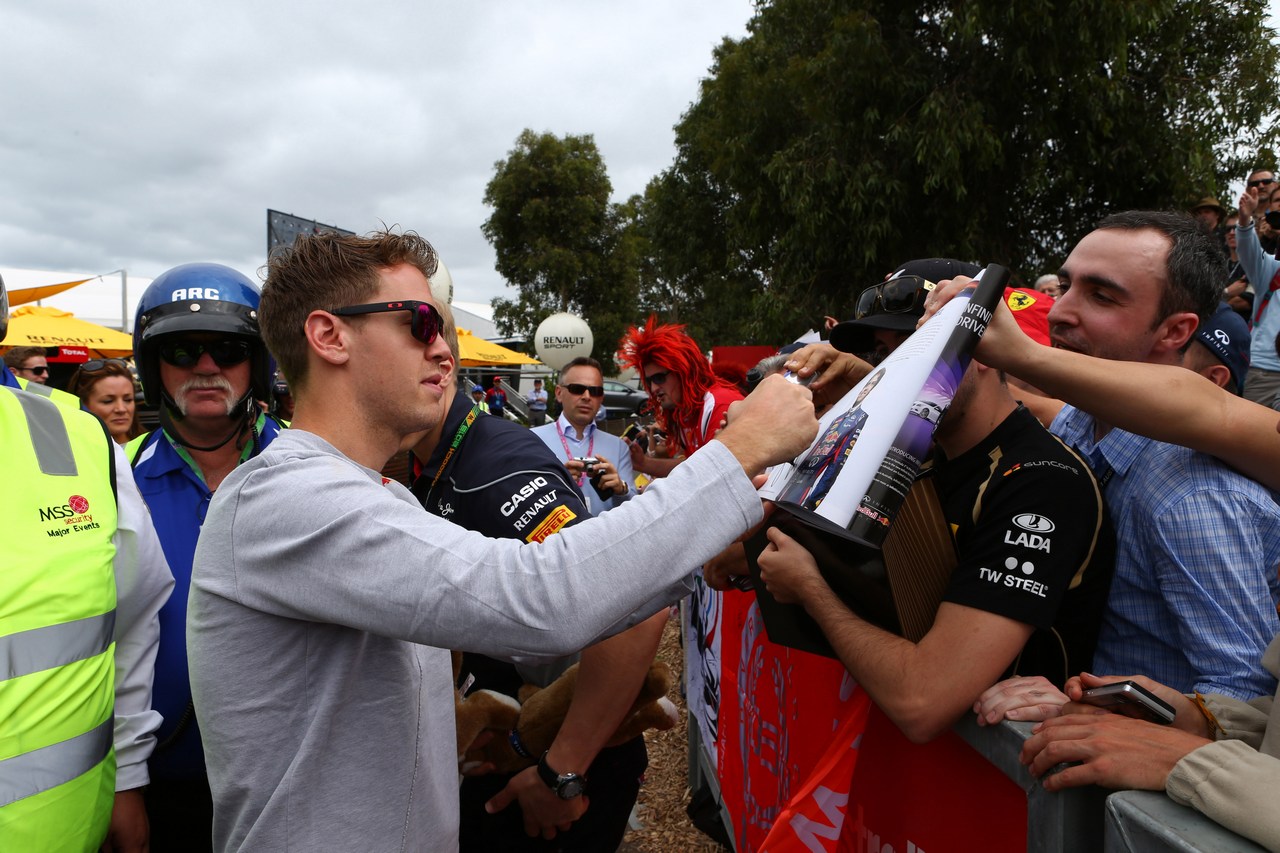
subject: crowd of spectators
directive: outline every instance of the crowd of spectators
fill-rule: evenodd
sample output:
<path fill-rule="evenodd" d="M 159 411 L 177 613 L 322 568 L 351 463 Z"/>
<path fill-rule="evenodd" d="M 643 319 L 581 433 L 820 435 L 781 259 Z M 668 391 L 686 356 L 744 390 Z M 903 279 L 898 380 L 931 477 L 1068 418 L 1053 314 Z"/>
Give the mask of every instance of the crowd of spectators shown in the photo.
<path fill-rule="evenodd" d="M 435 252 L 416 235 L 313 236 L 271 259 L 263 289 L 218 264 L 186 264 L 157 277 L 141 300 L 135 325 L 136 371 L 161 424 L 149 433 L 139 427 L 132 369 L 119 358 L 83 363 L 67 388 L 119 444 L 176 585 L 161 608 L 152 584 L 155 661 L 146 705 L 157 712 L 112 817 L 113 838 L 147 839 L 155 850 L 424 847 L 504 849 L 616 849 L 646 766 L 643 741 L 605 747 L 651 662 L 668 606 L 685 595 L 746 594 L 751 562 L 773 598 L 802 606 L 823 630 L 847 670 L 912 741 L 930 741 L 971 709 L 982 723 L 1039 720 L 1023 758 L 1050 790 L 1087 783 L 1160 789 L 1265 845 L 1280 847 L 1280 826 L 1260 793 L 1280 784 L 1280 727 L 1272 701 L 1280 674 L 1279 340 L 1280 192 L 1270 170 L 1250 173 L 1235 212 L 1206 196 L 1184 214 L 1139 211 L 1112 215 L 1081 239 L 1057 271 L 1006 293 L 934 432 L 936 445 L 918 480 L 936 492 L 958 559 L 930 630 L 913 641 L 861 619 L 824 578 L 839 567 L 773 521 L 757 554 L 740 541 L 769 517 L 749 478 L 805 452 L 816 484 L 795 502 L 815 510 L 866 427 L 857 402 L 822 420 L 883 362 L 979 270 L 950 258 L 906 261 L 823 325 L 830 338 L 771 358 L 753 371 L 750 397 L 716 374 L 692 337 L 652 317 L 623 336 L 618 359 L 637 373 L 652 403 L 652 427 L 628 442 L 598 425 L 605 378 L 597 361 L 576 358 L 554 378 L 555 411 L 540 379 L 526 396 L 532 431 L 502 417 L 510 388 L 458 385 L 456 330 L 429 290 Z M 472 776 L 456 787 L 446 649 L 463 650 L 466 677 L 514 696 L 523 682 L 546 684 L 580 656 L 579 693 L 553 746 L 522 774 Z M 1171 727 L 1083 705 L 1083 691 L 1120 678 L 1134 679 L 1175 708 Z M 5 394 L 49 396 L 44 350 L 16 346 L 6 354 Z M 410 491 L 378 473 L 400 447 L 414 447 L 416 479 Z M 992 566 L 1010 566 L 1035 582 L 1002 584 Z"/>

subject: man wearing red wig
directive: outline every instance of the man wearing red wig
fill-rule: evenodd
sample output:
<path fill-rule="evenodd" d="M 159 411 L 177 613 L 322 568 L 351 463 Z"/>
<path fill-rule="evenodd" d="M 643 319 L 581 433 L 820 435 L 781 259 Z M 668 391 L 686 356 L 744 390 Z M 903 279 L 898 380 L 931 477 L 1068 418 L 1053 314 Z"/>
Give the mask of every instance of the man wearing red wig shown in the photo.
<path fill-rule="evenodd" d="M 667 434 L 673 443 L 674 458 L 665 459 L 647 455 L 638 444 L 630 445 L 634 470 L 655 478 L 666 476 L 679 461 L 678 457 L 690 455 L 713 438 L 731 403 L 744 398 L 738 389 L 713 373 L 706 357 L 697 344 L 684 330 L 684 325 L 659 325 L 652 314 L 642 328 L 631 327 L 622 339 L 619 351 L 620 362 L 638 371 L 653 404 L 658 428 Z"/>

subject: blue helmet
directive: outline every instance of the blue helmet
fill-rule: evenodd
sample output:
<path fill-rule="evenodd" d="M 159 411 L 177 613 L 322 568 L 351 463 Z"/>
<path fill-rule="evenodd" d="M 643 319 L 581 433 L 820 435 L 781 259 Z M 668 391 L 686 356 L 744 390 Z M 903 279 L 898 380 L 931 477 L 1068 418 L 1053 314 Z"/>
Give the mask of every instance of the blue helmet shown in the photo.
<path fill-rule="evenodd" d="M 161 338 L 170 334 L 193 332 L 213 332 L 245 338 L 252 342 L 250 393 L 255 400 L 270 401 L 274 366 L 259 331 L 258 318 L 260 291 L 246 276 L 226 266 L 210 263 L 192 263 L 176 267 L 155 278 L 139 301 L 135 318 L 133 337 L 134 352 L 144 393 L 148 401 L 172 403 L 161 382 L 157 346 Z"/>

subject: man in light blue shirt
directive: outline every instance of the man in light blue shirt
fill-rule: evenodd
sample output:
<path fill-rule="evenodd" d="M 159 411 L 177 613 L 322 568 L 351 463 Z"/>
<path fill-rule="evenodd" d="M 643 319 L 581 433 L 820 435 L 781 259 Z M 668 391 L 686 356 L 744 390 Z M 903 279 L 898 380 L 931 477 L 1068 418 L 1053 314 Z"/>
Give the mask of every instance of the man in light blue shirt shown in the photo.
<path fill-rule="evenodd" d="M 1260 666 L 1263 651 L 1280 628 L 1275 605 L 1280 597 L 1280 510 L 1272 493 L 1209 456 L 1115 429 L 1068 405 L 1050 428 L 1089 461 L 1103 486 L 1117 535 L 1117 565 L 1092 671 L 1107 674 L 1143 673 L 1182 691 L 1214 692 L 1243 699 L 1275 692 L 1276 679 Z M 1215 311 L 1222 289 L 1221 254 L 1210 236 L 1188 217 L 1170 213 L 1128 212 L 1106 218 L 1076 246 L 1059 272 L 1063 293 L 1048 314 L 1053 345 L 1107 359 L 1180 365 L 1198 324 Z"/>
<path fill-rule="evenodd" d="M 634 492 L 634 474 L 629 451 L 623 440 L 600 429 L 594 420 L 602 405 L 604 396 L 603 377 L 599 363 L 592 358 L 580 357 L 571 361 L 562 371 L 555 393 L 562 410 L 556 421 L 531 430 L 559 457 L 564 460 L 570 474 L 574 476 L 593 516 L 600 514 L 626 501 Z M 588 469 L 588 464 L 578 460 L 593 458 L 598 461 Z"/>
<path fill-rule="evenodd" d="M 1251 364 L 1245 385 L 1244 397 L 1264 405 L 1275 406 L 1280 398 L 1280 355 L 1275 344 L 1280 331 L 1280 299 L 1273 298 L 1280 287 L 1280 261 L 1263 250 L 1259 240 L 1253 215 L 1259 205 L 1259 187 L 1252 186 L 1246 189 L 1239 201 L 1241 215 L 1236 230 L 1237 249 L 1241 265 L 1254 289 L 1255 296 L 1251 314 L 1252 336 Z"/>
<path fill-rule="evenodd" d="M 530 426 L 535 427 L 545 425 L 547 409 L 548 397 L 541 379 L 534 379 L 533 388 L 527 395 L 526 400 L 529 411 Z"/>

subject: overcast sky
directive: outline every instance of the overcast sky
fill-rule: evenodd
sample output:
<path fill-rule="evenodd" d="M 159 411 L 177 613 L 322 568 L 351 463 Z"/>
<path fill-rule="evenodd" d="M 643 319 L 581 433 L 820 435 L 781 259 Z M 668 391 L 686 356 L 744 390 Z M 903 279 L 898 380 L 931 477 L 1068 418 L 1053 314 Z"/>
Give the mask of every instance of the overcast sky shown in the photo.
<path fill-rule="evenodd" d="M 133 0 L 117 3 L 6 2 L 0 29 L 0 267 L 91 274 L 126 268 L 135 300 L 142 282 L 177 264 L 200 260 L 226 263 L 255 278 L 264 259 L 268 207 L 363 233 L 385 223 L 415 230 L 432 240 L 451 270 L 458 300 L 482 302 L 507 293 L 479 227 L 489 212 L 482 201 L 485 184 L 522 129 L 594 135 L 608 168 L 617 201 L 637 192 L 673 160 L 673 125 L 693 100 L 710 65 L 712 49 L 725 37 L 741 38 L 753 9 L 750 0 L 535 0 L 316 2 L 227 0 L 198 4 Z M 119 275 L 46 301 L 89 318 L 120 317 Z M 6 269 L 11 288 L 52 282 L 48 277 L 14 275 Z M 1279 0 L 1268 0 L 1273 26 Z"/>
<path fill-rule="evenodd" d="M 217 260 L 255 277 L 265 255 L 268 207 L 363 233 L 385 223 L 416 230 L 432 241 L 451 270 L 457 299 L 484 302 L 505 292 L 480 225 L 489 213 L 482 201 L 484 187 L 522 129 L 595 135 L 619 201 L 638 191 L 673 160 L 673 127 L 708 72 L 713 47 L 725 37 L 741 38 L 753 9 L 749 0 L 492 2 L 249 2 L 234 0 L 197 4 L 140 0 L 103 4 L 45 0 L 39 3 L 7 3 L 0 28 L 0 267 L 100 273 L 124 267 L 131 277 L 149 278 L 178 263 Z M 108 291 L 119 286 L 100 283 L 80 288 Z M 45 304 L 72 303 L 69 293 Z"/>

